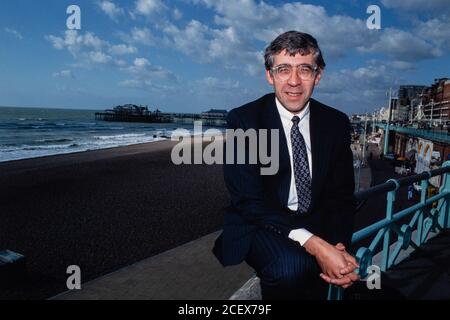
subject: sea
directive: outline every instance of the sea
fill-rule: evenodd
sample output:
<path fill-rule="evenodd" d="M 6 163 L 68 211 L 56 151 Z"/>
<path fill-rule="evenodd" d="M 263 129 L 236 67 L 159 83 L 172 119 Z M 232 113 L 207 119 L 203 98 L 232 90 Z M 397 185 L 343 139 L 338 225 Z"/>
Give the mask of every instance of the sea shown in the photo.
<path fill-rule="evenodd" d="M 101 110 L 82 110 L 35 108 L 7 107 L 0 107 L 0 162 L 22 159 L 100 149 L 165 140 L 170 138 L 173 131 L 180 128 L 193 132 L 194 126 L 189 124 L 168 123 L 170 124 L 148 123 L 114 122 L 95 120 L 95 113 Z"/>

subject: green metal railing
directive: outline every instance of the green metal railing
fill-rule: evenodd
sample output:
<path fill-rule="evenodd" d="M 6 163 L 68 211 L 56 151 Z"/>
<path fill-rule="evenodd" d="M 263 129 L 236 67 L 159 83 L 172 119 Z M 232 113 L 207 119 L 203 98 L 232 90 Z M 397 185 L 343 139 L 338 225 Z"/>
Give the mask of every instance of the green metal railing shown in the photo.
<path fill-rule="evenodd" d="M 389 123 L 389 130 L 407 134 L 412 136 L 445 143 L 450 143 L 450 133 L 441 131 L 436 131 L 429 129 L 420 129 L 409 127 L 396 126 Z M 382 127 L 386 131 L 387 125 L 388 124 L 377 122 L 376 121 L 375 126 Z M 389 134 L 386 132 L 385 137 Z M 386 149 L 386 144 L 385 147 Z"/>
<path fill-rule="evenodd" d="M 379 221 L 354 233 L 352 239 L 352 244 L 356 244 L 363 239 L 374 236 L 369 247 L 360 247 L 355 254 L 359 267 L 356 271 L 362 279 L 367 276 L 367 269 L 371 266 L 374 255 L 380 252 L 382 256 L 380 270 L 385 271 L 395 265 L 400 252 L 411 247 L 415 249 L 425 243 L 431 231 L 450 229 L 450 161 L 447 161 L 438 169 L 407 177 L 396 180 L 392 179 L 383 184 L 378 185 L 355 194 L 356 200 L 364 200 L 379 194 L 387 193 L 386 217 Z M 420 182 L 421 188 L 420 202 L 394 214 L 394 204 L 397 192 L 400 187 L 411 185 L 416 182 Z M 443 180 L 438 194 L 427 197 L 428 186 L 430 177 L 441 175 Z M 339 287 L 330 285 L 327 299 L 342 299 L 344 290 Z M 399 226 L 401 220 L 412 215 L 410 222 Z M 376 251 L 382 240 L 383 240 L 382 251 Z M 436 208 L 431 208 L 434 202 L 438 202 Z M 397 235 L 396 241 L 392 241 L 392 237 Z M 394 244 L 394 250 L 390 249 Z M 417 233 L 413 236 L 414 230 Z"/>

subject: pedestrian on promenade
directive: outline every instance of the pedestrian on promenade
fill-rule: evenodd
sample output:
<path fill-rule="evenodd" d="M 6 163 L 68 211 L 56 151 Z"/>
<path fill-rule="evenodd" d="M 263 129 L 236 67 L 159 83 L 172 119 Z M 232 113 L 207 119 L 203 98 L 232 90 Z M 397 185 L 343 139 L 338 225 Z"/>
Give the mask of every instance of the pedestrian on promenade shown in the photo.
<path fill-rule="evenodd" d="M 408 189 L 407 194 L 407 198 L 410 202 L 413 198 L 413 193 L 414 189 L 413 185 L 409 185 L 407 191 Z"/>

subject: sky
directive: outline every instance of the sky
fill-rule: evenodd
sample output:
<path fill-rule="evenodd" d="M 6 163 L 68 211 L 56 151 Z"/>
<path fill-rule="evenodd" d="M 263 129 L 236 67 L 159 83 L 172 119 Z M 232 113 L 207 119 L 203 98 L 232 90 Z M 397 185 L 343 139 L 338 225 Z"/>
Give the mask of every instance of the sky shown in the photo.
<path fill-rule="evenodd" d="M 256 99 L 273 90 L 265 80 L 263 54 L 265 47 L 278 35 L 285 31 L 296 30 L 309 33 L 317 39 L 327 65 L 313 97 L 348 114 L 371 112 L 388 104 L 386 92 L 390 87 L 396 88 L 400 85 L 431 85 L 436 78 L 450 77 L 450 0 L 385 0 L 375 1 L 337 0 L 305 1 L 301 2 L 266 0 L 127 0 L 1 0 L 0 5 L 0 106 L 14 106 L 89 109 L 106 109 L 124 103 L 147 105 L 152 111 L 156 108 L 168 112 L 199 112 L 215 108 L 229 110 Z M 80 7 L 81 30 L 69 30 L 66 22 L 71 15 L 66 12 L 70 4 Z M 371 4 L 380 7 L 380 29 L 368 29 L 366 22 L 371 14 L 366 11 Z"/>

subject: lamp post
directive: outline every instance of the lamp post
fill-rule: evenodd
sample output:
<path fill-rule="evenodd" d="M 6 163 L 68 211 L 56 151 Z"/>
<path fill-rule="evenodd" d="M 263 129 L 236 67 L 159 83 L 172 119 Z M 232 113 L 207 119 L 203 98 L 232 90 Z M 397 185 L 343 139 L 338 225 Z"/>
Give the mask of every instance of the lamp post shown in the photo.
<path fill-rule="evenodd" d="M 434 103 L 434 99 L 431 99 L 431 108 L 430 123 L 430 128 L 432 127 L 433 121 L 433 111 Z"/>
<path fill-rule="evenodd" d="M 384 150 L 384 154 L 385 156 L 388 152 L 389 140 L 389 127 L 391 118 L 391 114 L 392 94 L 392 89 L 390 86 L 389 91 L 389 107 L 388 118 L 387 123 L 385 127 L 385 133 Z"/>
<path fill-rule="evenodd" d="M 372 118 L 372 135 L 376 134 L 375 133 L 375 117 L 376 111 L 373 111 Z"/>
<path fill-rule="evenodd" d="M 366 142 L 367 126 L 367 119 L 368 115 L 366 111 L 365 118 L 365 124 L 364 129 L 363 142 L 362 159 L 362 164 L 366 163 L 365 162 L 365 154 Z"/>

